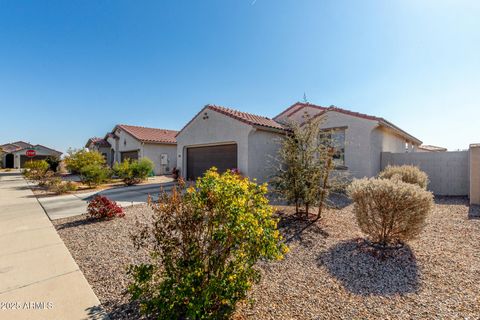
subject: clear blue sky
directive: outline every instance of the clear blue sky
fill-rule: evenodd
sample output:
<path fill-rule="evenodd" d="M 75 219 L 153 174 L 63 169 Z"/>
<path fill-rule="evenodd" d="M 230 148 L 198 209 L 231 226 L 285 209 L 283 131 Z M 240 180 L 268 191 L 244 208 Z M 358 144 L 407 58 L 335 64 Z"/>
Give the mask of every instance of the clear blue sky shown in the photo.
<path fill-rule="evenodd" d="M 272 117 L 294 102 L 302 99 L 305 91 L 310 102 L 322 105 L 334 105 L 386 118 L 427 143 L 458 149 L 480 140 L 480 1 L 439 0 L 365 1 L 280 0 L 104 1 L 36 1 L 0 0 L 0 142 L 23 140 L 47 145 L 63 151 L 70 147 L 82 147 L 90 136 L 102 136 L 117 123 L 179 129 L 208 102 Z"/>

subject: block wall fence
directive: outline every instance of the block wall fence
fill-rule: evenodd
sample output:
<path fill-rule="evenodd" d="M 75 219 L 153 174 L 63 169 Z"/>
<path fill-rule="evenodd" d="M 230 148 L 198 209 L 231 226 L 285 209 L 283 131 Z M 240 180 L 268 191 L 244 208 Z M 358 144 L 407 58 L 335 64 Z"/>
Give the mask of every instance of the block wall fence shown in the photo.
<path fill-rule="evenodd" d="M 413 165 L 417 166 L 428 174 L 430 181 L 429 188 L 435 195 L 462 196 L 469 196 L 471 204 L 480 205 L 480 144 L 471 144 L 469 150 L 464 151 L 444 152 L 393 153 L 387 152 L 382 153 L 381 158 L 381 168 L 383 169 L 389 165 Z"/>

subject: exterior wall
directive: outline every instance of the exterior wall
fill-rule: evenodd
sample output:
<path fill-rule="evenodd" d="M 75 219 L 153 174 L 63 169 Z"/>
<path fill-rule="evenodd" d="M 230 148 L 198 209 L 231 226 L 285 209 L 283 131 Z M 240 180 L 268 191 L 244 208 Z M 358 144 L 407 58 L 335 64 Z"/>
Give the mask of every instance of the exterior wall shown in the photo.
<path fill-rule="evenodd" d="M 480 144 L 470 145 L 470 200 L 470 204 L 475 205 L 480 205 Z"/>
<path fill-rule="evenodd" d="M 259 130 L 252 130 L 249 136 L 248 147 L 248 161 L 249 167 L 248 176 L 251 178 L 255 178 L 261 183 L 269 181 L 275 171 L 275 159 L 281 144 L 282 134 L 269 131 Z"/>
<path fill-rule="evenodd" d="M 371 142 L 372 154 L 371 152 L 372 176 L 376 176 L 380 172 L 382 168 L 381 163 L 381 152 L 402 153 L 406 153 L 406 139 L 396 134 L 392 131 L 383 127 L 377 127 L 372 131 Z M 408 142 L 409 152 L 415 152 L 416 146 Z"/>
<path fill-rule="evenodd" d="M 277 119 L 275 119 L 279 122 L 289 122 L 287 121 L 303 122 L 304 120 L 304 116 L 307 115 L 310 117 L 312 117 L 316 115 L 322 111 L 317 108 L 311 107 L 303 107 L 299 105 L 294 109 L 288 112 Z M 292 114 L 291 116 L 287 118 L 288 114 Z M 298 110 L 301 109 L 303 110 Z"/>
<path fill-rule="evenodd" d="M 120 155 L 122 152 L 129 151 L 136 151 L 136 150 L 140 151 L 142 147 L 142 143 L 129 134 L 123 130 L 119 129 L 115 130 L 115 134 L 119 137 L 118 142 L 118 148 L 117 146 L 116 151 L 118 154 L 117 161 L 120 161 Z"/>
<path fill-rule="evenodd" d="M 110 151 L 112 159 L 112 164 L 120 161 L 120 156 L 118 151 L 119 147 L 119 140 L 109 136 L 106 140 L 110 143 L 111 147 L 112 151 L 113 149 L 113 155 Z"/>
<path fill-rule="evenodd" d="M 177 146 L 174 144 L 144 144 L 140 156 L 142 157 L 146 157 L 153 161 L 155 165 L 154 171 L 156 175 L 166 174 L 170 174 L 172 172 L 173 168 L 177 166 L 177 156 L 176 158 Z M 161 165 L 161 154 L 167 154 L 168 161 L 168 165 Z"/>
<path fill-rule="evenodd" d="M 346 127 L 345 132 L 345 165 L 352 176 L 358 178 L 374 176 L 377 172 L 372 164 L 371 132 L 376 128 L 377 124 L 375 121 L 364 119 L 330 111 L 323 116 L 320 126 L 325 129 L 339 127 Z M 380 160 L 380 150 L 378 151 L 378 157 Z M 380 166 L 379 159 L 378 161 L 378 169 Z"/>
<path fill-rule="evenodd" d="M 428 174 L 430 181 L 429 188 L 434 194 L 439 195 L 462 196 L 469 195 L 470 182 L 469 159 L 469 151 L 460 151 L 458 152 L 430 152 L 400 153 L 382 153 L 382 169 L 389 165 L 403 165 L 405 164 L 417 166 Z"/>
<path fill-rule="evenodd" d="M 237 144 L 237 158 L 238 169 L 244 174 L 249 175 L 249 156 L 248 149 L 249 135 L 253 128 L 252 126 L 248 125 L 212 110 L 204 110 L 193 119 L 177 136 L 177 165 L 181 167 L 180 172 L 182 177 L 186 178 L 186 149 L 192 146 L 213 145 L 218 144 L 233 143 Z"/>

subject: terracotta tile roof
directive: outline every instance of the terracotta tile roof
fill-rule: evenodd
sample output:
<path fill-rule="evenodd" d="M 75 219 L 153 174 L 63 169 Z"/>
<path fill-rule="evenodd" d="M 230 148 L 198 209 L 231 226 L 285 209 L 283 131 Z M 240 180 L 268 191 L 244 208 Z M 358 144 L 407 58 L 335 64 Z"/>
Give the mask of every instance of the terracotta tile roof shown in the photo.
<path fill-rule="evenodd" d="M 86 146 L 84 147 L 89 147 L 87 146 L 93 143 L 93 144 L 99 147 L 111 147 L 110 143 L 104 139 L 102 138 L 97 137 L 93 137 L 88 140 Z"/>
<path fill-rule="evenodd" d="M 262 116 L 248 113 L 225 107 L 213 105 L 208 105 L 207 108 L 218 112 L 226 115 L 230 117 L 248 124 L 256 126 L 260 126 L 270 128 L 283 130 L 285 129 L 283 125 L 267 117 Z"/>
<path fill-rule="evenodd" d="M 176 135 L 179 131 L 172 130 L 153 128 L 144 127 L 140 126 L 124 125 L 117 125 L 116 128 L 120 128 L 124 130 L 135 138 L 143 142 L 150 143 L 157 143 L 176 144 Z"/>
<path fill-rule="evenodd" d="M 409 134 L 392 123 L 388 121 L 383 118 L 352 111 L 334 106 L 325 107 L 316 105 L 309 103 L 305 103 L 297 102 L 285 110 L 273 119 L 277 119 L 283 115 L 287 117 L 290 117 L 299 111 L 307 107 L 318 109 L 320 112 L 313 116 L 312 119 L 319 117 L 329 111 L 336 112 L 348 115 L 355 117 L 369 120 L 376 121 L 381 125 L 390 128 L 409 139 L 410 139 L 419 144 L 423 143 L 419 139 Z"/>
<path fill-rule="evenodd" d="M 239 111 L 234 109 L 221 106 L 213 105 L 209 104 L 202 109 L 177 133 L 177 135 L 181 132 L 199 115 L 207 109 L 215 111 L 232 118 L 250 125 L 257 126 L 277 130 L 287 130 L 282 124 L 271 119 L 263 116 L 248 113 Z"/>
<path fill-rule="evenodd" d="M 447 151 L 447 148 L 441 147 L 430 145 L 422 145 L 417 148 L 421 149 L 434 152 L 442 152 Z"/>

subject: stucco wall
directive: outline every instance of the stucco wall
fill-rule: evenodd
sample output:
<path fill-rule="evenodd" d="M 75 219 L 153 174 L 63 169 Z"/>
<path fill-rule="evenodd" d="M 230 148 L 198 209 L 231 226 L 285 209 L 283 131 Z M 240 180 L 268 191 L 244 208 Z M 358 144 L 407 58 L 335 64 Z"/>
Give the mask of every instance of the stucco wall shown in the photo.
<path fill-rule="evenodd" d="M 119 138 L 118 141 L 118 148 L 116 151 L 120 152 L 119 153 L 127 151 L 131 151 L 140 150 L 142 145 L 142 143 L 123 130 L 119 129 L 117 129 L 115 133 Z M 119 161 L 122 158 L 118 157 Z"/>
<path fill-rule="evenodd" d="M 412 153 L 382 153 L 382 169 L 389 165 L 400 165 L 407 164 L 417 166 L 428 174 L 430 180 L 429 189 L 435 194 L 439 195 L 464 196 L 469 194 L 470 181 L 469 174 L 469 151 L 460 151 L 458 152 L 442 152 L 422 153 L 418 152 Z"/>
<path fill-rule="evenodd" d="M 177 137 L 177 164 L 181 164 L 181 174 L 184 178 L 186 174 L 186 149 L 190 146 L 211 145 L 229 143 L 237 143 L 238 165 L 238 169 L 245 174 L 249 175 L 248 158 L 248 139 L 250 131 L 254 129 L 251 126 L 212 110 L 204 110 L 198 115 L 192 121 Z"/>
<path fill-rule="evenodd" d="M 170 145 L 166 144 L 144 144 L 143 147 L 141 157 L 146 157 L 153 161 L 155 165 L 154 171 L 156 175 L 165 174 L 169 174 L 172 172 L 173 168 L 177 166 L 176 155 L 177 150 L 177 146 L 173 144 Z M 168 165 L 165 166 L 161 164 L 161 154 L 167 154 L 168 161 Z"/>
<path fill-rule="evenodd" d="M 371 175 L 374 176 L 378 174 L 382 169 L 381 162 L 381 152 L 402 153 L 406 153 L 406 139 L 396 134 L 390 130 L 379 126 L 372 131 L 371 138 L 371 149 L 372 147 L 371 160 L 372 169 Z M 410 152 L 414 152 L 413 147 L 410 147 Z M 412 146 L 411 144 L 408 145 Z"/>
<path fill-rule="evenodd" d="M 257 179 L 259 183 L 268 182 L 274 173 L 276 164 L 275 158 L 277 157 L 278 151 L 281 145 L 281 140 L 283 135 L 273 132 L 261 130 L 252 130 L 249 136 L 248 151 L 249 172 L 248 173 L 249 177 Z"/>
<path fill-rule="evenodd" d="M 375 121 L 367 120 L 336 112 L 330 111 L 325 114 L 325 116 L 322 116 L 321 128 L 326 128 L 345 127 L 345 164 L 347 167 L 349 172 L 352 176 L 357 178 L 368 177 L 375 175 L 372 165 L 371 132 L 377 125 Z M 380 157 L 380 152 L 378 152 L 378 157 Z"/>

